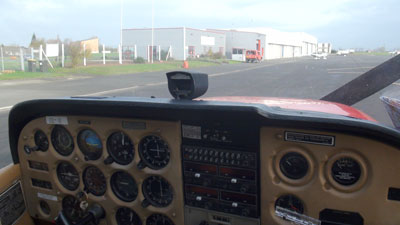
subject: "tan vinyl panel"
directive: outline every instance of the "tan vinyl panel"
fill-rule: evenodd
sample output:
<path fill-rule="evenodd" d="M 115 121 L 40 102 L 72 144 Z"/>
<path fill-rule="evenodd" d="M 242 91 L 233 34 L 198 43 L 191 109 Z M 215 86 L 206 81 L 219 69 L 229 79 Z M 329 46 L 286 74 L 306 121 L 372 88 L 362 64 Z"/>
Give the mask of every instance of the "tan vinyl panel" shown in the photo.
<path fill-rule="evenodd" d="M 291 194 L 303 201 L 305 214 L 314 218 L 319 218 L 319 212 L 326 208 L 360 213 L 364 220 L 364 224 L 387 225 L 400 223 L 400 202 L 387 200 L 389 186 L 400 188 L 400 150 L 379 142 L 363 138 L 341 134 L 316 131 L 275 128 L 262 127 L 261 132 L 261 150 L 260 154 L 261 168 L 261 218 L 262 224 L 291 224 L 274 215 L 274 205 L 277 198 L 285 194 Z M 333 162 L 342 156 L 350 156 L 358 161 L 362 170 L 361 177 L 357 183 L 349 186 L 343 186 L 337 183 L 332 179 L 330 171 Z M 302 180 L 294 180 L 284 177 L 279 168 L 279 161 L 284 152 L 298 152 L 304 155 L 310 165 L 308 172 Z M 284 131 L 304 132 L 310 134 L 318 134 L 335 136 L 336 140 L 335 146 L 328 146 L 284 141 Z"/>
<path fill-rule="evenodd" d="M 99 197 L 88 193 L 88 200 L 89 204 L 94 202 L 100 204 L 105 209 L 107 218 L 100 224 L 116 224 L 115 215 L 116 210 L 121 206 L 125 206 L 134 210 L 144 222 L 147 217 L 153 213 L 160 213 L 166 215 L 173 220 L 175 224 L 183 224 L 184 218 L 183 206 L 184 202 L 183 198 L 180 144 L 180 122 L 158 121 L 150 121 L 130 119 L 122 119 L 91 117 L 68 116 L 68 125 L 63 126 L 71 133 L 74 139 L 74 150 L 72 154 L 68 156 L 62 156 L 55 151 L 51 142 L 51 131 L 55 125 L 48 125 L 44 117 L 33 120 L 24 127 L 20 136 L 18 147 L 18 151 L 21 163 L 22 178 L 28 207 L 29 214 L 42 220 L 50 221 L 54 219 L 61 208 L 61 202 L 64 196 L 69 195 L 74 195 L 83 190 L 84 185 L 82 179 L 82 174 L 85 168 L 91 165 L 95 166 L 101 170 L 105 176 L 107 181 L 107 190 L 105 194 Z M 168 145 L 171 152 L 170 160 L 167 166 L 160 170 L 154 170 L 147 168 L 140 170 L 137 167 L 140 157 L 138 151 L 138 145 L 140 140 L 147 135 L 152 135 L 160 136 Z M 152 175 L 160 175 L 168 181 L 173 188 L 174 199 L 169 206 L 162 208 L 158 208 L 151 206 L 144 209 L 140 204 L 144 198 L 141 188 L 143 180 Z M 133 142 L 135 147 L 134 161 L 127 165 L 120 165 L 116 163 L 106 165 L 102 162 L 108 157 L 107 146 L 107 139 L 114 131 L 122 131 L 128 135 Z M 114 194 L 110 185 L 110 178 L 113 173 L 121 170 L 129 173 L 135 180 L 137 184 L 139 194 L 135 201 L 127 203 L 118 199 Z M 86 128 L 92 129 L 102 139 L 103 150 L 102 156 L 98 160 L 92 161 L 85 161 L 82 153 L 79 149 L 77 142 L 77 138 L 79 131 Z M 79 188 L 75 191 L 70 191 L 63 187 L 57 177 L 56 172 L 57 164 L 62 161 L 67 161 L 73 164 L 78 171 L 80 176 L 80 183 Z M 37 151 L 30 154 L 26 154 L 23 149 L 24 145 L 34 146 L 34 134 L 37 129 L 41 129 L 47 136 L 49 140 L 49 150 L 45 152 Z M 52 182 L 53 190 L 48 190 L 31 186 L 31 178 L 46 180 Z M 47 163 L 49 168 L 48 172 L 31 169 L 28 164 L 28 160 L 32 160 Z M 145 129 L 128 129 L 122 128 L 122 121 L 135 122 L 143 122 L 147 125 Z M 50 215 L 44 214 L 39 206 L 39 200 L 44 200 L 50 205 L 51 211 Z M 38 192 L 50 197 L 54 195 L 54 200 L 47 200 L 42 198 L 38 198 Z M 90 121 L 89 125 L 81 124 L 77 121 Z"/>
<path fill-rule="evenodd" d="M 21 174 L 20 169 L 20 165 L 18 164 L 10 164 L 0 169 L 0 193 L 2 193 L 6 190 L 13 184 L 19 180 L 20 180 Z M 33 221 L 32 219 L 27 212 L 26 210 L 14 225 L 33 225 Z"/>

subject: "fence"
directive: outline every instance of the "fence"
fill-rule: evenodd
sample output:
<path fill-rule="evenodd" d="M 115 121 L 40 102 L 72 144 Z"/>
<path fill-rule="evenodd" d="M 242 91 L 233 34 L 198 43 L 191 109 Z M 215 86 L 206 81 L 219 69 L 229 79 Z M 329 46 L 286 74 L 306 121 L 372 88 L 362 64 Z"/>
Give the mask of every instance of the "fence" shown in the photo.
<path fill-rule="evenodd" d="M 56 68 L 68 67 L 72 66 L 72 61 L 73 57 L 69 45 L 59 44 L 47 44 L 36 48 L 12 47 L 12 49 L 5 47 L 0 47 L 1 71 L 28 71 L 28 63 L 30 59 L 36 60 L 36 65 L 41 61 L 49 65 L 49 67 Z M 130 64 L 143 61 L 148 63 L 153 62 L 172 60 L 172 46 L 155 46 L 151 49 L 151 46 L 126 46 L 115 48 L 108 48 L 104 45 L 99 46 L 99 51 L 85 56 L 84 51 L 90 49 L 83 44 L 81 51 L 82 51 L 76 66 L 106 65 L 107 64 Z M 153 48 L 153 54 L 150 53 Z M 143 58 L 140 60 L 137 58 Z"/>

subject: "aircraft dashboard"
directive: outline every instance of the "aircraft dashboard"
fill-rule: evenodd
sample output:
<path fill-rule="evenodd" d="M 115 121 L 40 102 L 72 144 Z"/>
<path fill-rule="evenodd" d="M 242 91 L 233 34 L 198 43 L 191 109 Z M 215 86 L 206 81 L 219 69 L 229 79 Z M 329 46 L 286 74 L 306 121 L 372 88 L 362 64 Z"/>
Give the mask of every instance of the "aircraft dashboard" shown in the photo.
<path fill-rule="evenodd" d="M 62 210 L 71 224 L 78 223 L 94 203 L 105 211 L 104 217 L 99 220 L 100 224 L 138 225 L 181 224 L 189 225 L 290 224 L 294 221 L 311 224 L 397 224 L 400 219 L 400 163 L 400 138 L 398 132 L 374 123 L 350 118 L 276 109 L 259 105 L 217 102 L 129 98 L 68 98 L 29 101 L 18 105 L 10 113 L 10 138 L 14 162 L 20 164 L 24 194 L 29 214 L 38 221 L 53 222 Z"/>

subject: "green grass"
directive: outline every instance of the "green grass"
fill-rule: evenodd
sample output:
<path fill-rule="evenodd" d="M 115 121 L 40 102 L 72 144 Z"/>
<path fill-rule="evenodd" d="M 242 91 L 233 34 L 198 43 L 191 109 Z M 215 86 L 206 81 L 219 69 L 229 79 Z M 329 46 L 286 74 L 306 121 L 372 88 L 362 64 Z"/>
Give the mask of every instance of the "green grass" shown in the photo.
<path fill-rule="evenodd" d="M 150 64 L 140 64 L 106 65 L 101 65 L 82 67 L 84 66 L 73 68 L 57 68 L 51 71 L 55 73 L 69 74 L 74 75 L 72 74 L 89 75 L 108 75 L 127 74 L 145 72 L 149 72 L 167 70 L 171 70 L 180 69 L 182 66 L 182 62 L 178 61 L 173 61 L 175 62 L 170 62 Z M 215 65 L 217 63 L 196 61 L 193 61 L 189 63 L 190 68 L 209 66 Z"/>
<path fill-rule="evenodd" d="M 65 74 L 50 73 L 32 72 L 33 73 L 28 72 L 16 71 L 17 72 L 6 74 L 0 74 L 0 80 L 6 80 L 25 79 L 29 79 L 40 78 L 55 77 L 64 76 Z"/>
<path fill-rule="evenodd" d="M 239 64 L 244 62 L 232 60 L 228 60 L 228 64 Z"/>
<path fill-rule="evenodd" d="M 182 61 L 172 61 L 170 62 L 159 63 L 149 64 L 134 64 L 112 65 L 97 65 L 89 66 L 85 67 L 81 66 L 74 68 L 55 68 L 53 69 L 49 68 L 49 73 L 44 73 L 34 72 L 36 73 L 22 72 L 18 71 L 14 73 L 8 74 L 0 74 L 0 80 L 23 79 L 39 78 L 56 77 L 62 76 L 85 75 L 107 75 L 130 74 L 144 72 L 148 72 L 170 70 L 178 70 L 182 68 Z M 208 66 L 219 65 L 220 64 L 215 62 L 197 61 L 189 61 L 189 68 L 195 68 Z"/>
<path fill-rule="evenodd" d="M 386 56 L 391 54 L 388 52 L 355 52 L 352 54 L 357 55 L 365 55 L 380 56 Z"/>

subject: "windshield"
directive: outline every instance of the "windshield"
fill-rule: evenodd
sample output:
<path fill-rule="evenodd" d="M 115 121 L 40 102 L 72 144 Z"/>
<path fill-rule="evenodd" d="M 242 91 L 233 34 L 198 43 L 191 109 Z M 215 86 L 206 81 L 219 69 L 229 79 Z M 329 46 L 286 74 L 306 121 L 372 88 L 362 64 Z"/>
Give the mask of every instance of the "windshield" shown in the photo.
<path fill-rule="evenodd" d="M 194 70 L 209 74 L 210 88 L 204 97 L 231 96 L 250 96 L 303 99 L 320 99 L 350 81 L 400 53 L 399 31 L 398 27 L 400 6 L 397 1 L 389 0 L 344 0 L 324 2 L 313 0 L 289 1 L 233 1 L 185 1 L 181 0 L 163 1 L 137 1 L 131 0 L 111 1 L 75 0 L 71 1 L 23 0 L 19 1 L 3 0 L 0 4 L 0 59 L 0 168 L 11 162 L 8 143 L 8 115 L 11 108 L 19 102 L 32 99 L 71 96 L 129 96 L 170 98 L 166 82 L 165 72 L 175 70 Z M 396 81 L 384 89 L 353 105 L 386 126 L 394 127 L 380 96 L 398 97 L 400 82 Z"/>

